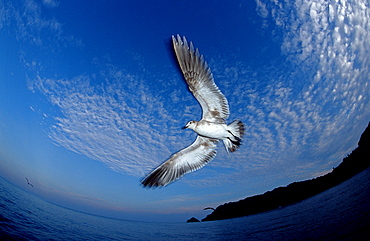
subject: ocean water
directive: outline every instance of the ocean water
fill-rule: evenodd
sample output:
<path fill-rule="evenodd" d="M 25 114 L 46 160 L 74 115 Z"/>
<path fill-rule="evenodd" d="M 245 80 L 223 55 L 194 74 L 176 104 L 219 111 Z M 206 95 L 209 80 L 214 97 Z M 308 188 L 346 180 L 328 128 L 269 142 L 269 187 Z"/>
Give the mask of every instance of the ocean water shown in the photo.
<path fill-rule="evenodd" d="M 174 223 L 156 223 L 125 221 L 95 216 L 73 211 L 48 203 L 17 188 L 0 178 L 0 240 L 370 240 L 370 168 L 351 179 L 327 191 L 296 204 L 268 212 L 235 219 L 198 223 Z"/>

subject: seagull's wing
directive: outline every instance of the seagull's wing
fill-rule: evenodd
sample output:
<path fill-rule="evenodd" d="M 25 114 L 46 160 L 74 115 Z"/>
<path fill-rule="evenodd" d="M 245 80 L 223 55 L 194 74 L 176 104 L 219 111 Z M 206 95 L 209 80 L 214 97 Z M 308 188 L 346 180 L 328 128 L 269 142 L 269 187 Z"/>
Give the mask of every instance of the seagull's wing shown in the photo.
<path fill-rule="evenodd" d="M 172 37 L 174 49 L 181 69 L 188 85 L 190 90 L 201 105 L 203 113 L 202 119 L 218 123 L 222 123 L 229 117 L 229 106 L 226 97 L 221 92 L 214 82 L 212 73 L 202 55 L 200 55 L 198 49 L 195 50 L 191 41 L 189 46 L 185 36 L 182 41 L 181 36 L 177 35 L 177 40 L 173 35 Z"/>
<path fill-rule="evenodd" d="M 216 156 L 216 152 L 215 147 L 218 140 L 211 139 L 206 137 L 198 136 L 194 143 L 182 150 L 174 154 L 166 161 L 149 174 L 142 182 L 142 185 L 146 187 L 156 187 L 165 186 L 174 181 L 180 178 L 186 174 L 194 171 L 201 168 L 209 162 Z"/>

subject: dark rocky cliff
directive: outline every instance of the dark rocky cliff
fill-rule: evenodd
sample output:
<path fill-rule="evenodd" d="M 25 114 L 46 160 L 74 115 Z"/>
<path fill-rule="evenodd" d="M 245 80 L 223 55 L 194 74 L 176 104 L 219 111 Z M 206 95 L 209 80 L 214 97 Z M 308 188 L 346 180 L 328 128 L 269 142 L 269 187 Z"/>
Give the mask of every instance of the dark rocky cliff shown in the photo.
<path fill-rule="evenodd" d="M 304 181 L 292 183 L 285 187 L 280 187 L 260 195 L 252 196 L 236 202 L 231 202 L 218 206 L 212 213 L 205 217 L 202 221 L 208 221 L 225 219 L 245 216 L 271 210 L 298 202 L 305 199 L 313 196 L 337 185 L 369 167 L 370 165 L 370 122 L 358 142 L 358 147 L 349 154 L 338 167 L 334 168 L 332 172 L 320 177 Z"/>

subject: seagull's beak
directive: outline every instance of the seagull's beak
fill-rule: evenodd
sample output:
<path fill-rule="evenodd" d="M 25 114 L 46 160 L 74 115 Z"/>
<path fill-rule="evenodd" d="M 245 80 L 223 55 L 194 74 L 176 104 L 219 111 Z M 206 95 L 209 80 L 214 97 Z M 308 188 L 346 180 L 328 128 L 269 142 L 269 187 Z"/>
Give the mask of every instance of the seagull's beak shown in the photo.
<path fill-rule="evenodd" d="M 185 126 L 180 129 L 187 129 L 187 126 Z"/>

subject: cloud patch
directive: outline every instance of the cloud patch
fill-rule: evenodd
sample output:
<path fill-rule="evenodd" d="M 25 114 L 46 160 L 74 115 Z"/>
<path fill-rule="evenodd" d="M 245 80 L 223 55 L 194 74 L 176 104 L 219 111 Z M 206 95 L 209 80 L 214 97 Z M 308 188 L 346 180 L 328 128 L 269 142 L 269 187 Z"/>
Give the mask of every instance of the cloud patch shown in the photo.
<path fill-rule="evenodd" d="M 136 176 L 142 176 L 158 164 L 158 160 L 163 161 L 172 153 L 167 147 L 178 141 L 175 135 L 177 126 L 172 124 L 177 122 L 171 118 L 163 105 L 163 98 L 154 94 L 143 81 L 133 75 L 125 74 L 119 70 L 110 70 L 108 74 L 109 84 L 101 84 L 94 86 L 89 76 L 78 76 L 72 79 L 48 79 L 39 77 L 30 82 L 29 88 L 34 91 L 39 91 L 47 97 L 51 103 L 59 109 L 61 114 L 53 118 L 55 123 L 51 126 L 49 136 L 55 144 L 104 163 L 114 170 Z"/>
<path fill-rule="evenodd" d="M 252 179 L 247 175 L 259 175 L 271 179 L 305 179 L 327 171 L 356 146 L 356 142 L 370 118 L 369 95 L 369 56 L 367 52 L 370 47 L 369 13 L 364 1 L 340 2 L 312 1 L 284 2 L 257 0 L 257 12 L 264 20 L 264 26 L 274 23 L 272 35 L 281 35 L 281 52 L 286 61 L 258 67 L 253 69 L 240 61 L 220 60 L 220 56 L 207 56 L 217 84 L 229 100 L 231 112 L 230 120 L 238 118 L 247 124 L 244 144 L 238 152 L 228 156 L 220 144 L 218 156 L 210 165 L 185 180 L 195 185 L 221 185 L 225 182 L 247 182 Z M 53 121 L 49 134 L 54 143 L 108 165 L 113 170 L 135 176 L 142 176 L 177 151 L 190 144 L 195 138 L 194 133 L 180 131 L 179 127 L 183 126 L 188 120 L 200 118 L 200 107 L 177 76 L 166 76 L 163 81 L 118 68 L 107 64 L 97 73 L 91 73 L 70 78 L 48 78 L 39 73 L 29 83 L 30 90 L 42 93 L 58 110 L 58 114 L 50 115 Z M 17 27 L 17 36 L 20 41 L 27 41 L 36 46 L 46 45 L 43 32 L 53 31 L 57 41 L 65 39 L 61 24 L 53 19 L 46 20 L 41 18 L 40 9 L 33 1 L 28 1 L 23 11 L 1 10 L 5 13 L 12 11 Z M 200 176 L 210 174 L 206 184 L 199 182 Z M 7 14 L 3 14 L 2 24 L 9 24 Z M 44 1 L 45 5 L 54 1 Z"/>
<path fill-rule="evenodd" d="M 232 61 L 212 61 L 216 80 L 223 80 L 221 88 L 229 100 L 232 115 L 246 122 L 247 128 L 244 144 L 240 150 L 231 156 L 221 153 L 211 165 L 232 167 L 235 171 L 223 179 L 228 180 L 247 181 L 239 174 L 244 173 L 273 176 L 278 179 L 302 179 L 314 177 L 318 172 L 323 173 L 339 163 L 342 158 L 355 148 L 360 134 L 366 126 L 370 117 L 369 93 L 370 87 L 368 83 L 369 69 L 369 56 L 366 49 L 370 47 L 369 13 L 364 6 L 364 1 L 342 2 L 312 1 L 287 2 L 265 1 L 257 1 L 257 11 L 262 18 L 270 18 L 282 35 L 281 50 L 287 61 L 280 65 L 251 69 L 243 63 Z"/>

